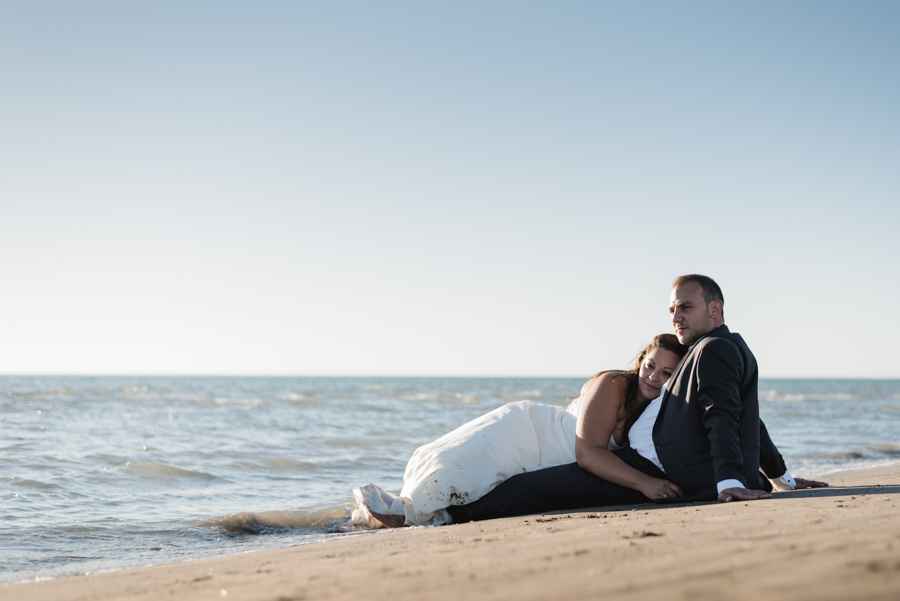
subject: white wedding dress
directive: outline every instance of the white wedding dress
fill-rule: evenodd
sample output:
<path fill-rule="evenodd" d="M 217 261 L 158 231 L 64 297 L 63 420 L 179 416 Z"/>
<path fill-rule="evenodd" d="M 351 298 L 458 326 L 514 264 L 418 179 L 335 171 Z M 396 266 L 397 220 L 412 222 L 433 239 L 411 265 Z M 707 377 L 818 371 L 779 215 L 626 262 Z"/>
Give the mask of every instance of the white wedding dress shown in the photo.
<path fill-rule="evenodd" d="M 352 489 L 359 508 L 353 511 L 352 522 L 356 527 L 379 528 L 385 526 L 372 516 L 372 512 L 392 516 L 403 516 L 406 525 L 440 525 L 452 523 L 447 506 L 464 505 L 479 499 L 512 475 L 575 462 L 575 428 L 582 401 L 580 397 L 565 407 L 539 404 L 526 400 L 507 404 L 469 422 L 436 440 L 416 449 L 405 470 L 403 487 L 399 497 L 373 484 Z M 619 448 L 611 438 L 609 449 Z"/>

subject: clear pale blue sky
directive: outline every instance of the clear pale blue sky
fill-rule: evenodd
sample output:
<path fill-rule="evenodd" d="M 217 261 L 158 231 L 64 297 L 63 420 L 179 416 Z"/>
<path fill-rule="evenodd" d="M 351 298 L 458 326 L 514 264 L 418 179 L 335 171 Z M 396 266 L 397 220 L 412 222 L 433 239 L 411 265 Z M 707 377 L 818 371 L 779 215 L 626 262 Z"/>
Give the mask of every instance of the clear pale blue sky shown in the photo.
<path fill-rule="evenodd" d="M 0 374 L 583 375 L 625 365 L 656 332 L 671 331 L 667 310 L 671 278 L 688 271 L 711 274 L 725 289 L 727 323 L 755 349 L 763 376 L 900 377 L 899 327 L 895 313 L 900 293 L 900 3 L 839 2 L 737 3 L 362 2 L 1 2 L 0 7 Z"/>

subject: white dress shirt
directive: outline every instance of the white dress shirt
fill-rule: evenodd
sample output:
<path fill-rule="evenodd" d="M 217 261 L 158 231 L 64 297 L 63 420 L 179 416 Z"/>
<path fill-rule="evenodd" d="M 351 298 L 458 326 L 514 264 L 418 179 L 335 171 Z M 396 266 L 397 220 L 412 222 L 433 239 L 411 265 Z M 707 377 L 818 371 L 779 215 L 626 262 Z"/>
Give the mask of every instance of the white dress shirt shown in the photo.
<path fill-rule="evenodd" d="M 660 395 L 649 404 L 644 411 L 633 424 L 628 434 L 629 442 L 630 446 L 642 456 L 649 460 L 664 472 L 665 471 L 658 457 L 652 436 L 652 431 L 658 416 L 661 406 L 662 400 L 666 391 L 666 385 L 662 386 Z"/>

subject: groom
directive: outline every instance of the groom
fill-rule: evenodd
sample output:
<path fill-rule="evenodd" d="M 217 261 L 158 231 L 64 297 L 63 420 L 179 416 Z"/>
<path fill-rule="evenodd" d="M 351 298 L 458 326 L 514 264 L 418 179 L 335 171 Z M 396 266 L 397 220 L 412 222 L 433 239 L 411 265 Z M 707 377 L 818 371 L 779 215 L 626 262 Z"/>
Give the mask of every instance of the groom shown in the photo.
<path fill-rule="evenodd" d="M 730 332 L 724 322 L 724 300 L 719 286 L 709 277 L 695 274 L 678 277 L 674 282 L 669 307 L 676 336 L 682 344 L 691 347 L 671 377 L 667 392 L 651 403 L 632 428 L 631 446 L 661 469 L 665 468 L 666 478 L 680 484 L 688 495 L 704 498 L 718 497 L 719 501 L 748 500 L 771 497 L 766 491 L 754 490 L 759 482 L 760 428 L 757 388 L 758 372 L 756 359 L 739 334 Z"/>
<path fill-rule="evenodd" d="M 717 499 L 721 501 L 766 499 L 772 496 L 766 491 L 757 489 L 761 484 L 759 473 L 761 454 L 765 473 L 792 488 L 795 482 L 786 471 L 781 457 L 759 420 L 757 389 L 758 370 L 755 358 L 741 337 L 724 326 L 724 299 L 719 287 L 710 277 L 694 274 L 678 277 L 673 284 L 669 309 L 676 335 L 681 343 L 691 348 L 679 364 L 659 398 L 652 402 L 633 425 L 629 434 L 630 445 L 614 452 L 627 464 L 653 477 L 673 481 L 686 495 L 660 501 L 685 501 Z M 646 502 L 647 498 L 640 492 L 600 479 L 574 463 L 513 476 L 473 504 L 448 508 L 454 522 L 461 522 L 602 505 Z"/>

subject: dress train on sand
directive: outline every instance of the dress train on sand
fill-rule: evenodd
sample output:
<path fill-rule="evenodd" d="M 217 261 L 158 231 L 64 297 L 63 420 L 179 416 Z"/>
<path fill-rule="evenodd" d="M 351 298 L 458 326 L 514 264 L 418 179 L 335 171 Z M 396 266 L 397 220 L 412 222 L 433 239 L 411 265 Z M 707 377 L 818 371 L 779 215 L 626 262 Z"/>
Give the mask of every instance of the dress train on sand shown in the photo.
<path fill-rule="evenodd" d="M 405 525 L 440 525 L 452 523 L 447 507 L 467 504 L 479 499 L 509 477 L 521 473 L 575 462 L 575 429 L 582 400 L 580 396 L 567 407 L 539 404 L 526 400 L 506 404 L 463 425 L 433 442 L 416 449 L 405 470 L 403 487 L 399 497 L 373 484 L 354 488 L 353 493 L 358 506 L 353 512 L 352 522 L 356 527 L 379 528 L 388 525 L 400 525 L 400 517 Z M 611 448 L 616 448 L 615 442 L 611 440 Z M 373 513 L 382 516 L 381 521 Z"/>

